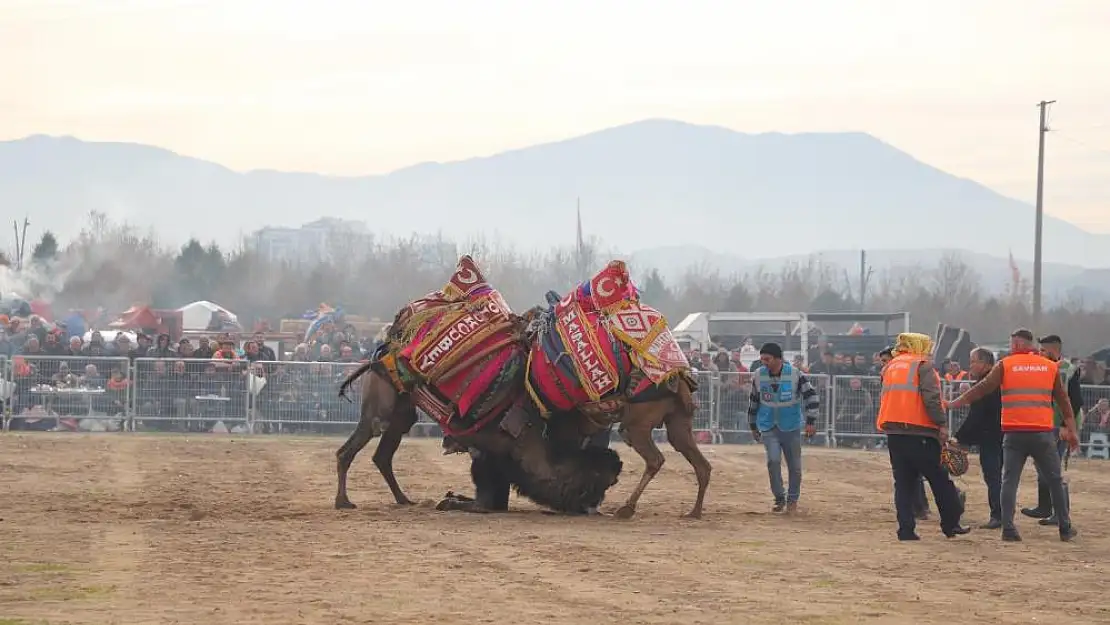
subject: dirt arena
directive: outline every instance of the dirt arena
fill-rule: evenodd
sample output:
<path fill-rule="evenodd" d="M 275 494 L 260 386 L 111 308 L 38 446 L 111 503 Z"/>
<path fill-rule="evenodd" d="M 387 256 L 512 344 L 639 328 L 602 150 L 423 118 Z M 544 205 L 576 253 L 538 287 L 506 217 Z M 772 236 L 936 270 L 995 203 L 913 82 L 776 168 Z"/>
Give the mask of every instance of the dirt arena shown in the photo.
<path fill-rule="evenodd" d="M 629 520 L 552 517 L 517 499 L 507 516 L 435 512 L 431 502 L 450 488 L 470 491 L 466 458 L 441 455 L 436 440 L 406 439 L 397 461 L 398 475 L 410 496 L 425 503 L 405 510 L 394 506 L 366 451 L 351 474 L 351 494 L 360 510 L 333 511 L 335 439 L 119 434 L 8 434 L 0 436 L 0 625 L 83 623 L 145 624 L 428 623 L 600 624 L 609 623 L 1110 623 L 1108 513 L 1110 509 L 1110 463 L 1077 461 L 1070 468 L 1079 540 L 1060 544 L 1054 530 L 1021 520 L 1025 543 L 1002 544 L 996 532 L 977 531 L 968 537 L 946 541 L 932 521 L 921 526 L 922 542 L 902 545 L 895 540 L 889 471 L 882 453 L 807 449 L 801 515 L 788 519 L 771 514 L 761 447 L 706 447 L 715 468 L 705 520 L 681 520 L 696 490 L 692 472 L 683 459 L 667 449 L 668 464 L 641 501 L 639 517 Z M 606 505 L 611 511 L 630 489 L 642 466 L 627 447 L 617 444 L 627 468 Z M 975 466 L 962 485 L 969 490 L 969 522 L 984 521 L 983 489 Z M 1031 470 L 1022 493 L 1026 503 L 1033 494 Z"/>

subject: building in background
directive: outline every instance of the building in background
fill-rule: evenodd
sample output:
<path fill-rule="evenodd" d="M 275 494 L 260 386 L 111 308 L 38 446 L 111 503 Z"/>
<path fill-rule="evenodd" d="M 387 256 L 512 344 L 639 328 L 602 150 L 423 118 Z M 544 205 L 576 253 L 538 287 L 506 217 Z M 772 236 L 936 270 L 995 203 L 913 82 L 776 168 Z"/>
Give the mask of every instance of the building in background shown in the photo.
<path fill-rule="evenodd" d="M 255 232 L 250 238 L 250 245 L 254 251 L 270 262 L 280 262 L 312 264 L 333 260 L 339 257 L 349 259 L 361 251 L 368 252 L 372 249 L 375 241 L 373 234 L 364 222 L 325 217 L 296 228 L 267 226 Z"/>

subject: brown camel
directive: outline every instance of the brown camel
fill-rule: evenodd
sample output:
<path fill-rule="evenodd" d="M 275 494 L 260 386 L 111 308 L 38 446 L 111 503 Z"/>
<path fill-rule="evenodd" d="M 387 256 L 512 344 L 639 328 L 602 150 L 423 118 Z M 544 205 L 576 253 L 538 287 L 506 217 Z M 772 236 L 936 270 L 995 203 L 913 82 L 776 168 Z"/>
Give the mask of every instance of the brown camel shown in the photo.
<path fill-rule="evenodd" d="M 610 450 L 603 454 L 597 450 L 563 449 L 545 438 L 543 422 L 535 411 L 514 409 L 496 419 L 488 426 L 471 435 L 453 439 L 461 446 L 477 450 L 491 458 L 505 471 L 519 492 L 536 502 L 558 511 L 579 512 L 598 505 L 609 487 L 616 483 L 622 466 L 618 455 Z M 349 438 L 336 452 L 338 484 L 335 502 L 336 509 L 356 508 L 347 496 L 347 473 L 356 456 L 366 444 L 380 432 L 381 440 L 372 457 L 398 504 L 409 505 L 413 503 L 402 491 L 393 472 L 393 458 L 403 435 L 409 431 L 418 417 L 409 393 L 399 393 L 388 378 L 380 374 L 368 363 L 353 372 L 340 387 L 340 397 L 357 378 L 363 375 L 360 421 Z M 453 507 L 472 511 L 487 511 L 487 498 L 480 496 L 472 504 Z M 522 383 L 520 391 L 522 398 L 524 391 Z"/>
<path fill-rule="evenodd" d="M 634 516 L 639 499 L 648 485 L 664 465 L 665 458 L 655 443 L 652 434 L 654 428 L 665 427 L 668 441 L 693 466 L 698 486 L 696 500 L 692 509 L 683 517 L 698 518 L 702 516 L 704 501 L 713 467 L 699 449 L 693 431 L 693 423 L 696 406 L 690 387 L 685 380 L 674 379 L 665 386 L 649 390 L 634 398 L 623 408 L 617 421 L 622 438 L 645 461 L 645 470 L 637 485 L 627 500 L 615 513 L 616 518 L 628 519 Z M 583 435 L 598 431 L 597 426 L 589 420 L 582 419 Z"/>

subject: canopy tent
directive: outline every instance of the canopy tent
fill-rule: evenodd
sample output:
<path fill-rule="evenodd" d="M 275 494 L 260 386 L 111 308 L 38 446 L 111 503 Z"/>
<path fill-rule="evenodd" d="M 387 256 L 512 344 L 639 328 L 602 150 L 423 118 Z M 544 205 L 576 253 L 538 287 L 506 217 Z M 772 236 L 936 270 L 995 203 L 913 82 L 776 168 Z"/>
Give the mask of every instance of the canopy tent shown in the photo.
<path fill-rule="evenodd" d="M 240 332 L 242 329 L 235 314 L 219 305 L 208 301 L 202 300 L 187 305 L 177 310 L 182 314 L 184 330 L 217 331 L 223 331 Z"/>
<path fill-rule="evenodd" d="M 116 320 L 109 324 L 109 327 L 116 329 L 157 329 L 160 325 L 160 318 L 152 312 L 150 308 L 146 306 L 133 306 L 126 311 Z"/>

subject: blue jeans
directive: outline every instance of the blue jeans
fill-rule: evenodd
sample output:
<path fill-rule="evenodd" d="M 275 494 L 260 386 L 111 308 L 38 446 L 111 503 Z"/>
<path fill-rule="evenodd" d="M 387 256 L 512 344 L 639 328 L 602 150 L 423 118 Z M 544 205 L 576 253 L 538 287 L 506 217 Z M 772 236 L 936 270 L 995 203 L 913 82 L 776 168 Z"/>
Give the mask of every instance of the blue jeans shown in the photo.
<path fill-rule="evenodd" d="M 765 447 L 770 485 L 771 490 L 776 502 L 785 501 L 791 503 L 797 502 L 800 496 L 800 489 L 802 477 L 801 448 L 801 430 L 785 431 L 776 428 L 761 433 L 762 442 Z M 784 456 L 787 464 L 789 486 L 788 491 L 784 492 L 781 467 Z"/>

